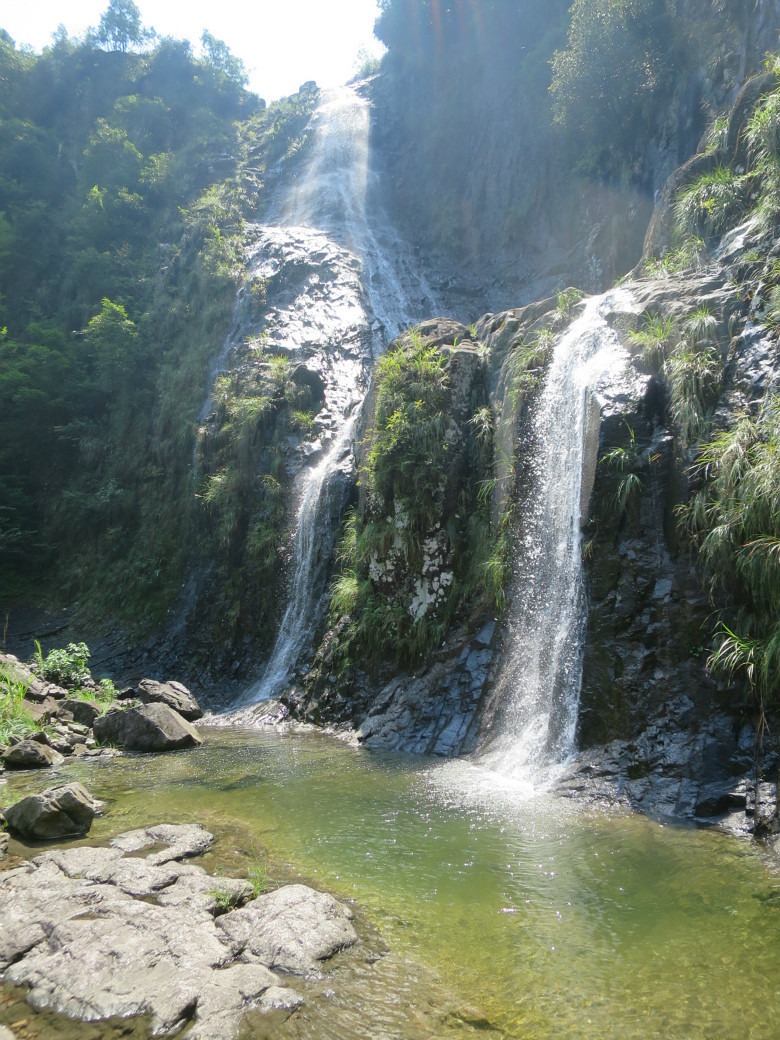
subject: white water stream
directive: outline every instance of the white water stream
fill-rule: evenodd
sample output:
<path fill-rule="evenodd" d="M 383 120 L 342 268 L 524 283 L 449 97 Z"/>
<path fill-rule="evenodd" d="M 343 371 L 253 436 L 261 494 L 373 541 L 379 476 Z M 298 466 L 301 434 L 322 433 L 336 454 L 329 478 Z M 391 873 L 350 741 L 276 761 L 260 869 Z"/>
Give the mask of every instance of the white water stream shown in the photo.
<path fill-rule="evenodd" d="M 423 277 L 416 270 L 411 254 L 376 201 L 377 176 L 371 166 L 369 105 L 350 86 L 328 92 L 312 117 L 310 155 L 302 171 L 275 203 L 271 226 L 257 228 L 258 243 L 253 276 L 270 279 L 286 266 L 296 265 L 297 293 L 265 316 L 266 347 L 274 353 L 287 353 L 319 370 L 325 384 L 327 430 L 315 446 L 317 463 L 301 472 L 287 605 L 273 651 L 260 679 L 250 687 L 237 706 L 247 706 L 281 694 L 309 647 L 323 608 L 323 566 L 331 554 L 336 535 L 333 523 L 340 470 L 348 464 L 358 411 L 364 397 L 372 361 L 397 333 L 437 311 L 435 299 Z"/>
<path fill-rule="evenodd" d="M 632 298 L 626 290 L 617 290 L 591 299 L 556 344 L 532 426 L 532 485 L 526 504 L 517 561 L 510 590 L 511 614 L 497 690 L 507 707 L 504 730 L 481 759 L 482 765 L 532 792 L 546 784 L 556 766 L 573 752 L 582 674 L 582 651 L 586 614 L 581 543 L 583 482 L 588 396 L 598 394 L 600 386 L 618 382 L 629 358 L 606 319 L 612 310 L 633 310 Z"/>

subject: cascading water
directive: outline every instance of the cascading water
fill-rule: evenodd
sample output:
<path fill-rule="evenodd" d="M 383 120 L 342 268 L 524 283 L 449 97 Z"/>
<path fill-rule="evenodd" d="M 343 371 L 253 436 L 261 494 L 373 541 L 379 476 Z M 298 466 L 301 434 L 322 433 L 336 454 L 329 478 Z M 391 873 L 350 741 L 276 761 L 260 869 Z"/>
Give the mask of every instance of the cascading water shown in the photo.
<path fill-rule="evenodd" d="M 329 92 L 312 117 L 312 141 L 309 159 L 291 188 L 276 199 L 271 226 L 258 227 L 253 276 L 270 282 L 285 268 L 295 267 L 295 293 L 267 313 L 263 333 L 268 351 L 287 354 L 318 369 L 324 383 L 326 408 L 314 422 L 328 416 L 327 429 L 316 447 L 321 455 L 315 466 L 302 472 L 295 526 L 290 596 L 273 651 L 263 674 L 239 701 L 239 708 L 282 694 L 321 617 L 325 567 L 334 545 L 340 470 L 349 465 L 357 413 L 366 391 L 366 371 L 386 343 L 404 329 L 436 312 L 436 302 L 423 277 L 416 271 L 409 252 L 377 202 L 377 175 L 371 168 L 369 142 L 369 105 L 349 86 Z"/>
<path fill-rule="evenodd" d="M 619 380 L 629 358 L 606 319 L 612 310 L 632 311 L 632 297 L 625 290 L 618 290 L 591 299 L 556 344 L 534 419 L 532 435 L 532 485 L 527 498 L 516 567 L 511 588 L 512 614 L 497 690 L 507 709 L 503 732 L 482 757 L 482 764 L 532 789 L 544 784 L 554 766 L 564 761 L 573 750 L 581 684 L 583 638 L 586 615 L 581 552 L 581 525 L 587 504 L 582 501 L 588 397 L 598 395 L 599 387 Z"/>

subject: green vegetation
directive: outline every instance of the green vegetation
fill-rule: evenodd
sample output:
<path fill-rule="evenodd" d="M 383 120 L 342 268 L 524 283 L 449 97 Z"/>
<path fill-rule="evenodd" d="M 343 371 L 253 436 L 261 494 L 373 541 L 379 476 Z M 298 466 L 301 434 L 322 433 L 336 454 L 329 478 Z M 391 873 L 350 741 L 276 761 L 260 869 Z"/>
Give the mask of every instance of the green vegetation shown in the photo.
<path fill-rule="evenodd" d="M 78 686 L 92 678 L 86 663 L 91 655 L 86 645 L 82 642 L 77 644 L 69 643 L 67 648 L 51 650 L 44 659 L 39 642 L 35 644 L 37 648 L 36 661 L 36 670 L 40 677 L 48 681 L 65 687 Z"/>
<path fill-rule="evenodd" d="M 669 387 L 672 414 L 684 446 L 690 444 L 706 435 L 710 422 L 712 409 L 717 401 L 722 384 L 723 360 L 720 348 L 716 341 L 716 320 L 705 305 L 688 317 L 684 323 L 682 337 L 666 362 L 665 371 Z"/>
<path fill-rule="evenodd" d="M 486 578 L 496 601 L 503 597 L 502 579 L 485 496 L 479 492 L 493 459 L 492 415 L 484 402 L 481 376 L 472 397 L 464 438 L 452 418 L 453 390 L 448 351 L 428 343 L 413 331 L 406 334 L 380 359 L 375 374 L 375 405 L 373 424 L 362 442 L 361 506 L 348 514 L 337 553 L 339 571 L 331 590 L 330 613 L 338 644 L 335 659 L 340 668 L 386 660 L 409 666 L 442 642 L 457 611 L 485 594 Z M 425 567 L 440 571 L 440 582 L 431 602 L 420 608 Z M 473 356 L 481 373 L 484 360 L 477 350 Z"/>
<path fill-rule="evenodd" d="M 0 664 L 0 745 L 6 745 L 13 739 L 21 739 L 40 728 L 30 713 L 29 707 L 24 701 L 24 697 L 27 690 L 27 684 L 15 679 L 12 672 L 7 666 Z"/>
<path fill-rule="evenodd" d="M 665 0 L 576 0 L 571 8 L 567 47 L 555 53 L 552 63 L 553 73 L 550 89 L 554 98 L 554 119 L 580 150 L 579 165 L 587 170 L 614 175 L 622 171 L 627 156 L 636 153 L 652 127 L 661 104 L 667 99 L 674 83 L 673 75 L 677 46 L 674 22 Z"/>
<path fill-rule="evenodd" d="M 263 893 L 269 891 L 278 885 L 268 874 L 268 854 L 265 849 L 261 855 L 254 848 L 252 851 L 250 865 L 248 871 L 248 880 L 252 887 L 253 898 L 256 898 Z"/>
<path fill-rule="evenodd" d="M 676 215 L 679 230 L 683 235 L 708 241 L 719 235 L 727 228 L 734 225 L 746 208 L 746 194 L 749 180 L 746 176 L 737 174 L 728 167 L 719 166 L 714 172 L 704 174 L 679 194 L 676 204 Z"/>
<path fill-rule="evenodd" d="M 282 549 L 288 527 L 289 487 L 283 452 L 284 441 L 291 432 L 310 434 L 313 416 L 322 403 L 311 386 L 296 383 L 288 357 L 259 354 L 251 344 L 242 349 L 247 359 L 238 369 L 217 379 L 213 394 L 214 412 L 200 434 L 197 456 L 199 479 L 201 545 L 205 556 L 215 562 L 220 580 L 219 600 L 215 605 L 220 638 L 233 642 L 244 625 L 256 639 L 270 633 L 279 603 L 278 589 L 282 578 Z"/>
<path fill-rule="evenodd" d="M 146 629 L 161 620 L 181 586 L 193 506 L 191 471 L 197 410 L 206 394 L 209 360 L 219 352 L 229 327 L 242 268 L 244 220 L 261 199 L 266 169 L 296 147 L 317 95 L 311 91 L 269 107 L 244 89 L 244 70 L 221 42 L 205 32 L 202 57 L 196 57 L 188 43 L 167 38 L 154 41 L 129 0 L 113 0 L 95 33 L 80 41 L 61 33 L 39 56 L 16 48 L 0 30 L 0 595 L 75 600 L 89 616 L 109 615 Z"/>
<path fill-rule="evenodd" d="M 639 349 L 644 360 L 653 370 L 660 370 L 668 358 L 670 346 L 676 331 L 674 320 L 657 313 L 645 313 L 641 329 L 628 333 L 628 339 L 631 344 Z"/>
<path fill-rule="evenodd" d="M 702 447 L 694 471 L 702 486 L 680 513 L 698 553 L 699 562 L 715 602 L 721 605 L 710 666 L 728 678 L 742 677 L 759 709 L 758 744 L 766 726 L 765 709 L 780 707 L 780 397 L 772 397 L 755 416 L 746 415 Z"/>

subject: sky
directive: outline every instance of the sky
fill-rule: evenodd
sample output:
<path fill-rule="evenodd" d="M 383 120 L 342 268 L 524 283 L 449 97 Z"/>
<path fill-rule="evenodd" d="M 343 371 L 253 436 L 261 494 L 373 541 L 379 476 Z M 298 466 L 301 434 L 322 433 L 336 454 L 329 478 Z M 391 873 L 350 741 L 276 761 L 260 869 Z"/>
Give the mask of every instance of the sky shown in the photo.
<path fill-rule="evenodd" d="M 135 0 L 145 26 L 154 28 L 159 34 L 189 39 L 197 50 L 203 29 L 227 43 L 231 51 L 244 62 L 250 78 L 249 87 L 268 101 L 294 93 L 306 80 L 316 80 L 320 87 L 337 86 L 347 81 L 356 71 L 358 54 L 362 49 L 375 56 L 383 50 L 371 31 L 379 8 L 376 0 Z M 109 0 L 0 0 L 0 27 L 9 33 L 19 47 L 29 44 L 36 52 L 48 45 L 59 24 L 64 24 L 70 36 L 81 36 L 88 27 L 97 27 Z"/>

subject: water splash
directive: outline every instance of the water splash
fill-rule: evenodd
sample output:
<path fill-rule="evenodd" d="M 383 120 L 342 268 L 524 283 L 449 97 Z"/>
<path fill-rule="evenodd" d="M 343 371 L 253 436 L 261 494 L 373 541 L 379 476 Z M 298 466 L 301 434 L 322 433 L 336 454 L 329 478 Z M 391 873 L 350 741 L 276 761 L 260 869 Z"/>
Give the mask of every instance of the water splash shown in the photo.
<path fill-rule="evenodd" d="M 581 527 L 588 504 L 582 502 L 588 400 L 601 385 L 621 377 L 629 357 L 606 320 L 611 311 L 636 309 L 627 290 L 617 290 L 591 299 L 556 344 L 532 426 L 532 483 L 526 506 L 517 563 L 510 592 L 512 611 L 497 692 L 507 707 L 503 731 L 480 761 L 529 793 L 550 782 L 556 766 L 573 752 L 581 686 L 586 607 L 582 570 Z"/>

